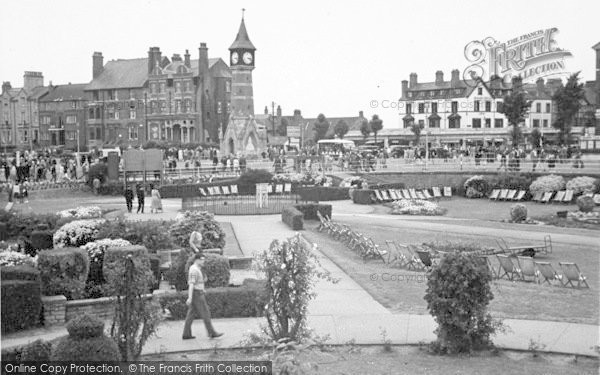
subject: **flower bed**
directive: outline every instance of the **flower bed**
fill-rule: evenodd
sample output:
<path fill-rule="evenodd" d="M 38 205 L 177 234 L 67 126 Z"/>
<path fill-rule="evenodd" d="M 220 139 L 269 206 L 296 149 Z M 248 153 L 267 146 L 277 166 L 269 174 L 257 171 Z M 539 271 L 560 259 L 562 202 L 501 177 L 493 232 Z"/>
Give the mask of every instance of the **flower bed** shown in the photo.
<path fill-rule="evenodd" d="M 10 250 L 0 251 L 0 266 L 18 266 L 25 265 L 33 267 L 37 267 L 37 257 L 32 257 L 22 253 L 16 251 Z"/>
<path fill-rule="evenodd" d="M 331 186 L 332 182 L 331 177 L 325 176 L 319 173 L 311 173 L 307 172 L 305 173 L 281 174 L 274 175 L 271 182 L 278 184 L 286 183 L 290 183 L 298 185 L 316 185 Z"/>
<path fill-rule="evenodd" d="M 345 178 L 340 182 L 339 187 L 348 187 L 346 188 L 355 187 L 360 187 L 366 182 L 363 178 L 359 177 L 348 177 L 346 178 Z"/>
<path fill-rule="evenodd" d="M 441 207 L 436 203 L 428 201 L 422 200 L 409 200 L 403 199 L 392 203 L 392 214 L 424 215 L 444 215 L 447 210 Z"/>
<path fill-rule="evenodd" d="M 562 176 L 554 175 L 548 175 L 546 176 L 542 176 L 533 181 L 530 187 L 530 191 L 532 195 L 534 195 L 540 192 L 544 193 L 547 192 L 553 192 L 561 190 L 564 190 L 566 186 L 564 178 Z"/>
<path fill-rule="evenodd" d="M 129 241 L 121 239 L 115 239 L 105 238 L 98 240 L 94 241 L 81 246 L 81 248 L 87 251 L 90 261 L 95 262 L 102 261 L 105 250 L 109 247 L 120 247 L 133 245 Z"/>
<path fill-rule="evenodd" d="M 59 228 L 53 235 L 53 239 L 54 247 L 82 246 L 96 239 L 100 228 L 105 221 L 100 219 L 92 219 L 88 220 L 76 220 L 68 223 Z"/>
<path fill-rule="evenodd" d="M 100 207 L 94 206 L 81 206 L 76 208 L 60 211 L 56 214 L 60 217 L 63 218 L 88 219 L 95 218 L 100 218 L 102 215 L 102 211 Z"/>
<path fill-rule="evenodd" d="M 568 212 L 567 217 L 567 218 L 571 219 L 575 221 L 593 224 L 600 224 L 600 212 L 596 211 L 597 212 L 588 212 L 575 211 L 571 212 Z"/>

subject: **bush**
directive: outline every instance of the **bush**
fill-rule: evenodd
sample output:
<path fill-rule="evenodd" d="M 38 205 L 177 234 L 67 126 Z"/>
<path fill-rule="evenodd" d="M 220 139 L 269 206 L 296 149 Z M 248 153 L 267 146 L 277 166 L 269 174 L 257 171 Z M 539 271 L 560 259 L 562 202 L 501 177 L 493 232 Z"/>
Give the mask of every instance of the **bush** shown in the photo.
<path fill-rule="evenodd" d="M 344 200 L 349 199 L 349 187 L 333 187 L 315 186 L 313 187 L 299 187 L 296 192 L 299 194 L 302 201 L 311 201 L 316 202 L 323 201 L 327 201 Z"/>
<path fill-rule="evenodd" d="M 150 267 L 150 263 L 147 250 L 145 247 L 137 245 L 131 245 L 129 246 L 118 246 L 108 247 L 105 252 L 102 271 L 108 288 L 112 294 L 118 295 L 118 288 L 122 281 L 123 275 L 125 271 L 126 259 L 131 255 L 134 265 L 136 271 L 134 283 L 144 290 L 146 294 L 155 281 Z"/>
<path fill-rule="evenodd" d="M 500 189 L 519 190 L 523 190 L 528 191 L 530 186 L 532 182 L 531 176 L 517 173 L 512 173 L 508 174 L 503 174 L 495 176 L 486 176 L 486 180 L 488 180 L 488 184 L 490 189 Z"/>
<path fill-rule="evenodd" d="M 490 347 L 492 343 L 489 336 L 494 333 L 497 325 L 492 319 L 487 310 L 489 304 L 493 297 L 490 285 L 493 278 L 487 265 L 475 258 L 459 254 L 447 254 L 442 259 L 439 265 L 433 269 L 428 278 L 425 298 L 428 309 L 438 324 L 436 331 L 437 339 L 433 346 L 436 351 L 443 353 L 454 353 L 469 352 Z"/>
<path fill-rule="evenodd" d="M 256 184 L 261 183 L 271 183 L 273 176 L 269 171 L 261 169 L 249 169 L 240 176 L 237 181 L 238 188 L 239 194 L 256 194 Z"/>
<path fill-rule="evenodd" d="M 189 266 L 193 261 L 192 259 L 193 255 L 191 251 L 181 250 L 176 258 L 172 263 L 167 274 L 167 277 L 171 285 L 175 286 L 175 289 L 179 291 L 187 289 L 188 285 L 187 280 L 187 275 L 186 271 L 189 267 Z"/>
<path fill-rule="evenodd" d="M 193 231 L 197 231 L 201 233 L 203 238 L 201 245 L 201 249 L 206 249 L 223 248 L 225 245 L 225 234 L 220 224 L 215 220 L 213 215 L 207 212 L 201 211 L 188 211 L 178 216 L 174 223 L 170 226 L 169 231 L 174 244 L 179 247 L 184 248 L 189 248 L 189 241 L 190 235 Z"/>
<path fill-rule="evenodd" d="M 98 286 L 106 282 L 103 274 L 103 266 L 105 250 L 109 247 L 131 246 L 131 242 L 121 239 L 110 239 L 104 238 L 87 244 L 81 247 L 83 249 L 87 252 L 90 262 L 90 268 L 87 281 L 86 283 L 98 285 Z M 86 285 L 86 289 L 92 288 L 92 285 Z"/>
<path fill-rule="evenodd" d="M 104 163 L 95 163 L 90 166 L 88 172 L 88 182 L 90 187 L 93 187 L 93 179 L 98 178 L 101 183 L 105 181 L 108 174 L 108 168 L 106 164 Z"/>
<path fill-rule="evenodd" d="M 282 221 L 294 230 L 303 230 L 303 213 L 297 209 L 293 206 L 285 206 L 282 210 Z"/>
<path fill-rule="evenodd" d="M 106 182 L 101 184 L 98 190 L 98 194 L 102 195 L 117 196 L 123 196 L 124 194 L 124 187 L 122 182 L 116 182 L 110 181 L 112 182 Z"/>
<path fill-rule="evenodd" d="M 511 205 L 510 213 L 512 222 L 521 222 L 527 219 L 527 215 L 528 211 L 526 206 L 522 204 L 516 204 L 512 206 Z"/>
<path fill-rule="evenodd" d="M 49 249 L 53 247 L 53 235 L 51 231 L 46 230 L 44 231 L 32 231 L 30 238 L 30 243 L 33 249 L 40 250 Z"/>
<path fill-rule="evenodd" d="M 312 203 L 308 204 L 303 204 L 293 205 L 296 209 L 303 213 L 303 220 L 319 220 L 317 213 L 318 211 L 324 216 L 331 218 L 332 214 L 332 205 L 328 204 L 315 204 Z"/>
<path fill-rule="evenodd" d="M 20 360 L 24 362 L 43 361 L 49 361 L 51 353 L 52 347 L 52 343 L 48 341 L 42 339 L 38 339 L 24 346 L 21 355 Z"/>
<path fill-rule="evenodd" d="M 371 204 L 376 202 L 374 191 L 370 189 L 355 189 L 352 196 L 353 203 L 358 204 Z"/>
<path fill-rule="evenodd" d="M 86 251 L 79 248 L 61 248 L 63 249 L 43 250 L 38 255 L 38 268 L 39 266 L 42 285 L 42 293 L 48 296 L 59 295 L 63 295 L 68 299 L 79 299 L 84 296 L 86 279 L 88 279 L 89 267 L 89 259 Z"/>
<path fill-rule="evenodd" d="M 229 285 L 230 273 L 230 268 L 228 258 L 220 255 L 208 254 L 202 268 L 202 273 L 206 276 L 205 287 L 208 288 L 221 287 L 225 287 Z"/>
<path fill-rule="evenodd" d="M 87 314 L 82 315 L 72 319 L 67 323 L 66 327 L 70 337 L 77 339 L 85 339 L 97 337 L 103 335 L 104 329 L 104 323 L 99 318 Z"/>
<path fill-rule="evenodd" d="M 529 189 L 532 195 L 534 195 L 540 192 L 544 193 L 547 192 L 553 192 L 557 191 L 564 190 L 566 186 L 564 178 L 562 176 L 554 175 L 549 175 L 545 176 L 542 176 L 533 181 Z"/>
<path fill-rule="evenodd" d="M 72 220 L 72 219 L 59 218 L 56 214 L 35 214 L 31 213 L 27 214 L 17 214 L 13 212 L 7 212 L 3 210 L 0 210 L 0 223 L 4 223 L 6 226 L 6 235 L 8 239 L 25 238 L 29 238 L 32 232 L 38 230 L 48 230 L 53 231 L 60 226 Z"/>
<path fill-rule="evenodd" d="M 573 190 L 574 194 L 576 195 L 584 193 L 591 193 L 595 192 L 597 179 L 590 177 L 584 176 L 582 177 L 577 177 L 572 179 L 566 183 L 566 189 Z"/>
<path fill-rule="evenodd" d="M 14 266 L 25 265 L 35 267 L 37 263 L 37 258 L 24 254 L 20 252 L 9 250 L 0 251 L 0 266 L 9 266 L 7 267 Z"/>
<path fill-rule="evenodd" d="M 592 197 L 586 196 L 581 196 L 577 198 L 576 202 L 578 206 L 580 211 L 585 212 L 592 212 L 595 206 L 595 203 Z"/>
<path fill-rule="evenodd" d="M 40 273 L 38 269 L 28 265 L 18 265 L 16 266 L 4 266 L 0 267 L 0 277 L 3 282 L 9 280 L 19 280 L 40 282 Z"/>
<path fill-rule="evenodd" d="M 115 362 L 120 361 L 121 357 L 118 347 L 115 341 L 103 334 L 104 327 L 104 323 L 98 319 L 89 315 L 85 314 L 81 316 L 73 319 L 67 323 L 67 328 L 69 336 L 59 339 L 52 351 L 50 357 L 51 361 L 98 361 Z"/>
<path fill-rule="evenodd" d="M 489 192 L 490 188 L 488 182 L 483 176 L 477 175 L 465 180 L 464 187 L 466 191 L 465 196 L 468 198 L 480 198 L 486 196 Z"/>
<path fill-rule="evenodd" d="M 105 220 L 99 219 L 92 219 L 88 220 L 75 220 L 65 224 L 62 226 L 54 233 L 53 240 L 55 247 L 70 247 L 68 246 L 78 247 L 84 245 L 97 239 L 101 226 L 105 224 Z"/>
<path fill-rule="evenodd" d="M 0 285 L 1 291 L 1 330 L 3 333 L 16 331 L 30 328 L 36 326 L 40 321 L 40 314 L 42 306 L 39 281 L 19 280 L 3 280 Z"/>

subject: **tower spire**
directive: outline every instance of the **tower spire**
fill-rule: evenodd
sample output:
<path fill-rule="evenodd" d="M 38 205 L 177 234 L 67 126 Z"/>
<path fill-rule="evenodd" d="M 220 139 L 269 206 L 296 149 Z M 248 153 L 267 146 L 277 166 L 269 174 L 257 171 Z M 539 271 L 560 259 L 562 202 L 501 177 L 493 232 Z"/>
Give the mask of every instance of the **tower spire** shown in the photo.
<path fill-rule="evenodd" d="M 230 50 L 243 48 L 244 49 L 256 50 L 256 49 L 250 40 L 246 29 L 244 17 L 245 7 L 242 10 L 242 17 L 240 26 L 235 40 L 229 48 Z"/>

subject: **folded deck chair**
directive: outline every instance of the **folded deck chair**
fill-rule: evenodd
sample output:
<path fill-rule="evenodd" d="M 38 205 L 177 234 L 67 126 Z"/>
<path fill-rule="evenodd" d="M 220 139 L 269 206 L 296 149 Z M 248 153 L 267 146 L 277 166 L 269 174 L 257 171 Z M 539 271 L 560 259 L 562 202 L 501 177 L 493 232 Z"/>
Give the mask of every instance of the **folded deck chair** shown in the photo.
<path fill-rule="evenodd" d="M 586 278 L 580 271 L 577 264 L 569 262 L 559 262 L 559 265 L 562 271 L 563 275 L 563 281 L 565 286 L 570 285 L 571 287 L 575 287 L 579 288 L 583 285 L 587 288 L 589 288 Z M 572 283 L 576 282 L 577 284 L 576 286 Z"/>
<path fill-rule="evenodd" d="M 545 192 L 541 200 L 540 199 L 540 203 L 548 203 L 550 202 L 552 197 L 554 193 L 552 192 Z"/>
<path fill-rule="evenodd" d="M 506 200 L 514 200 L 515 196 L 516 196 L 517 192 L 516 190 L 509 190 L 506 197 Z"/>
<path fill-rule="evenodd" d="M 564 201 L 564 196 L 566 195 L 566 191 L 558 191 L 552 200 L 552 201 L 556 203 L 560 203 Z"/>
<path fill-rule="evenodd" d="M 387 190 L 383 189 L 385 190 L 380 190 L 380 193 L 383 198 L 386 202 L 392 201 L 392 199 L 389 195 L 387 191 Z"/>
<path fill-rule="evenodd" d="M 538 277 L 538 283 L 542 284 L 546 282 L 550 285 L 554 285 L 553 282 L 558 281 L 561 286 L 563 286 L 562 281 L 563 276 L 557 273 L 549 262 L 542 262 L 534 261 L 535 264 L 539 272 Z"/>
<path fill-rule="evenodd" d="M 433 199 L 433 196 L 429 193 L 428 189 L 423 189 L 423 194 L 425 197 L 425 199 L 429 200 Z"/>
<path fill-rule="evenodd" d="M 373 191 L 375 194 L 376 198 L 378 202 L 384 202 L 384 200 L 379 190 L 375 190 Z"/>
<path fill-rule="evenodd" d="M 542 198 L 544 193 L 542 192 L 538 192 L 533 196 L 532 201 L 536 202 L 540 202 Z"/>
<path fill-rule="evenodd" d="M 433 187 L 432 190 L 433 190 L 433 194 L 434 198 L 438 199 L 442 197 L 442 195 L 439 187 Z"/>
<path fill-rule="evenodd" d="M 517 194 L 517 196 L 513 199 L 516 201 L 520 201 L 524 199 L 526 192 L 525 190 L 520 190 Z"/>
<path fill-rule="evenodd" d="M 199 190 L 200 195 L 204 197 L 208 196 L 207 195 L 207 194 L 204 188 L 200 187 Z"/>
<path fill-rule="evenodd" d="M 386 240 L 386 245 L 388 249 L 388 258 L 387 263 L 396 267 L 400 267 L 400 268 L 404 267 L 408 264 L 408 260 L 406 259 L 406 255 L 400 250 L 399 246 L 395 241 L 391 240 Z"/>
<path fill-rule="evenodd" d="M 224 195 L 230 195 L 230 193 L 229 186 L 221 186 L 222 191 Z"/>
<path fill-rule="evenodd" d="M 425 198 L 424 194 L 420 191 L 416 191 L 417 198 L 421 200 L 425 200 Z"/>
<path fill-rule="evenodd" d="M 509 256 L 501 254 L 497 254 L 496 256 L 499 262 L 498 278 L 502 278 L 506 276 L 507 279 L 513 281 L 516 277 L 521 279 L 521 273 L 520 269 L 516 266 L 514 264 Z"/>
<path fill-rule="evenodd" d="M 399 200 L 402 198 L 400 197 L 399 197 L 394 189 L 389 189 L 388 192 L 390 196 L 393 200 Z"/>
<path fill-rule="evenodd" d="M 498 200 L 506 200 L 506 199 L 508 195 L 508 189 L 501 189 L 499 195 Z"/>
<path fill-rule="evenodd" d="M 290 183 L 285 183 L 284 186 L 284 193 L 291 193 L 292 189 L 292 184 Z"/>
<path fill-rule="evenodd" d="M 518 266 L 520 270 L 522 280 L 527 280 L 528 277 L 532 278 L 531 282 L 537 280 L 537 274 L 534 263 L 533 258 L 524 256 L 517 256 Z"/>
<path fill-rule="evenodd" d="M 500 190 L 498 189 L 493 189 L 489 197 L 490 200 L 497 200 L 499 196 Z"/>
<path fill-rule="evenodd" d="M 443 190 L 444 194 L 444 197 L 451 198 L 452 196 L 452 191 L 451 187 L 445 186 Z"/>
<path fill-rule="evenodd" d="M 404 199 L 411 199 L 411 197 L 408 189 L 402 189 L 402 191 L 401 189 L 402 195 Z"/>
<path fill-rule="evenodd" d="M 409 189 L 408 192 L 409 190 L 410 198 L 413 199 L 418 199 L 418 197 L 416 193 L 416 190 L 414 189 Z"/>
<path fill-rule="evenodd" d="M 231 185 L 230 188 L 232 194 L 237 195 L 238 193 L 238 186 L 236 185 Z"/>
<path fill-rule="evenodd" d="M 573 190 L 566 190 L 563 198 L 563 202 L 566 203 L 571 203 L 571 202 L 573 199 L 574 194 Z"/>

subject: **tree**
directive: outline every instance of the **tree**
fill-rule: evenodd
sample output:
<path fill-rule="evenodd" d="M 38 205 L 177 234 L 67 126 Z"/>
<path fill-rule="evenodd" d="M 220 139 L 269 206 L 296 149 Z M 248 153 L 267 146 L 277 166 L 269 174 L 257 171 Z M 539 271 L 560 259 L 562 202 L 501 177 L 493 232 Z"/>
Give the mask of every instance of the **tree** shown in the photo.
<path fill-rule="evenodd" d="M 415 136 L 414 146 L 415 144 L 415 146 L 419 144 L 421 135 L 422 127 L 420 124 L 413 122 L 412 122 L 410 126 L 410 130 L 412 131 Z"/>
<path fill-rule="evenodd" d="M 334 132 L 341 140 L 348 133 L 349 129 L 349 127 L 347 123 L 343 120 L 339 120 L 336 124 L 334 128 Z"/>
<path fill-rule="evenodd" d="M 518 145 L 522 138 L 522 132 L 519 125 L 525 120 L 532 103 L 531 101 L 527 100 L 526 95 L 521 86 L 514 86 L 512 92 L 504 97 L 503 104 L 500 112 L 506 116 L 509 123 L 512 127 L 509 131 L 509 136 L 513 142 L 513 146 Z"/>
<path fill-rule="evenodd" d="M 377 134 L 383 127 L 383 122 L 376 114 L 374 115 L 373 115 L 371 120 L 369 123 L 371 130 L 374 134 L 375 140 L 376 143 L 377 141 Z"/>
<path fill-rule="evenodd" d="M 328 120 L 326 119 L 325 115 L 321 113 L 321 114 L 318 115 L 317 120 L 314 124 L 313 126 L 314 130 L 314 138 L 316 142 L 319 140 L 324 139 L 329 129 L 330 124 Z"/>
<path fill-rule="evenodd" d="M 369 122 L 365 119 L 363 119 L 361 123 L 360 129 L 361 133 L 365 139 L 368 137 L 371 132 L 371 128 Z"/>
<path fill-rule="evenodd" d="M 533 147 L 536 148 L 536 149 L 541 147 L 541 143 L 542 135 L 539 129 L 534 127 L 530 134 L 530 141 Z"/>
<path fill-rule="evenodd" d="M 584 85 L 579 83 L 578 72 L 573 74 L 569 77 L 565 86 L 558 89 L 555 93 L 552 98 L 556 106 L 557 112 L 556 121 L 552 124 L 554 128 L 559 129 L 559 139 L 561 144 L 569 144 L 571 140 L 571 132 L 574 120 L 581 107 L 582 103 L 581 103 L 585 96 L 583 88 Z"/>

